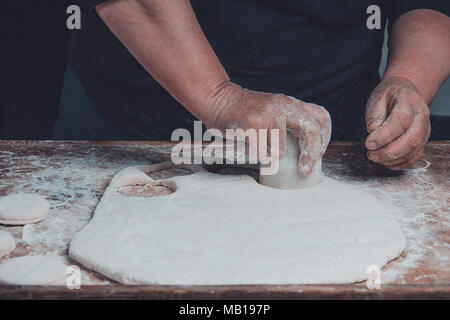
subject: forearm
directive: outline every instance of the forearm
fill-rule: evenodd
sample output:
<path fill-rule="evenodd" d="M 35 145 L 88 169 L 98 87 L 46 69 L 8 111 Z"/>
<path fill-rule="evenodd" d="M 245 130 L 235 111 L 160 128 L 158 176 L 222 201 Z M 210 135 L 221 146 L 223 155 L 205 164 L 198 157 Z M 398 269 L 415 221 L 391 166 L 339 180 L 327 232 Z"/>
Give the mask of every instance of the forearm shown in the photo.
<path fill-rule="evenodd" d="M 141 64 L 167 91 L 193 114 L 200 119 L 208 117 L 212 103 L 209 100 L 217 89 L 229 80 L 226 73 L 203 33 L 188 0 L 110 0 L 96 7 L 97 12 L 117 38 L 122 42 Z"/>
<path fill-rule="evenodd" d="M 288 130 L 296 136 L 303 147 L 298 164 L 299 174 L 306 176 L 310 174 L 323 155 L 330 140 L 331 128 L 331 121 L 328 113 L 324 108 L 282 95 L 247 90 L 230 82 L 229 78 L 202 31 L 188 0 L 110 0 L 96 7 L 97 12 L 109 28 L 139 62 L 162 86 L 190 112 L 205 123 L 208 128 L 215 128 L 223 131 L 227 129 L 263 129 L 268 131 L 258 132 L 258 142 L 266 140 L 266 145 L 258 146 L 258 157 L 261 161 L 259 152 L 270 151 L 271 156 L 283 151 Z"/>
<path fill-rule="evenodd" d="M 411 81 L 417 88 L 424 98 L 427 104 L 431 103 L 438 89 L 450 74 L 450 20 L 447 16 L 431 10 L 420 9 L 409 12 L 403 15 L 397 19 L 392 29 L 389 44 L 389 55 L 388 66 L 384 77 L 402 77 Z"/>

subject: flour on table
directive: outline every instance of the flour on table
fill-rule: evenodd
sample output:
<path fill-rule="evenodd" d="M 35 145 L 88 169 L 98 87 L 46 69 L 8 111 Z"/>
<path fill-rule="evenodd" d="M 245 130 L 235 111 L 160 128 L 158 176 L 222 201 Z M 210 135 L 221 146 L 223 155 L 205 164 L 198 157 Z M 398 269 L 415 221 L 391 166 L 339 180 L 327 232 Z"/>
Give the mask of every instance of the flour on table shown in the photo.
<path fill-rule="evenodd" d="M 7 255 L 15 249 L 15 241 L 13 237 L 9 232 L 0 230 L 0 257 L 6 256 Z"/>
<path fill-rule="evenodd" d="M 49 212 L 49 205 L 44 197 L 34 194 L 17 193 L 19 194 L 15 194 L 9 195 L 0 199 L 0 224 L 9 225 L 21 225 L 38 222 L 46 218 Z"/>
<path fill-rule="evenodd" d="M 13 285 L 63 285 L 65 282 L 67 266 L 60 259 L 42 255 L 33 255 L 14 258 L 7 260 L 0 265 L 0 284 Z"/>
<path fill-rule="evenodd" d="M 307 284 L 350 283 L 366 280 L 369 275 L 367 271 L 370 266 L 383 267 L 386 263 L 400 255 L 405 246 L 405 237 L 396 220 L 391 217 L 377 199 L 355 187 L 325 177 L 322 183 L 311 188 L 292 190 L 280 190 L 260 185 L 252 177 L 213 174 L 197 166 L 195 174 L 154 181 L 146 173 L 163 169 L 167 164 L 126 168 L 115 176 L 96 209 L 92 221 L 71 241 L 69 255 L 88 268 L 124 284 L 212 285 L 257 284 Z M 168 195 L 148 198 L 124 195 L 118 191 L 122 186 L 133 185 L 165 186 L 176 191 Z"/>

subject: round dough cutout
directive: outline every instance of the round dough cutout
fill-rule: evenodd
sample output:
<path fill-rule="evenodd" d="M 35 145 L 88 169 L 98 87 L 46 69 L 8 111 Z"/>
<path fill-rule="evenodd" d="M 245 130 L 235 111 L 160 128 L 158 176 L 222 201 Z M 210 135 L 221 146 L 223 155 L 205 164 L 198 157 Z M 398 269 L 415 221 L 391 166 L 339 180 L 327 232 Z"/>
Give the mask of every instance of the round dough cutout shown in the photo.
<path fill-rule="evenodd" d="M 15 194 L 9 195 L 0 199 L 0 224 L 9 225 L 24 225 L 38 222 L 46 218 L 49 212 L 50 207 L 44 197 L 34 194 L 17 193 L 19 194 Z"/>
<path fill-rule="evenodd" d="M 11 285 L 63 285 L 67 276 L 66 272 L 67 266 L 61 261 L 55 258 L 42 255 L 36 255 L 32 256 L 26 256 L 14 258 L 7 260 L 0 265 L 0 284 Z"/>

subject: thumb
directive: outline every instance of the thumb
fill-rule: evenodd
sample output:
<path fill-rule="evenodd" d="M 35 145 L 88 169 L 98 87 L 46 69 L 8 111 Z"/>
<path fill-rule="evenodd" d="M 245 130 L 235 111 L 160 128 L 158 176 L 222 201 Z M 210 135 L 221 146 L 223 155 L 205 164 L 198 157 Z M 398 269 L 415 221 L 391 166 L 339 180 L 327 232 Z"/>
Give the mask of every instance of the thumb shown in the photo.
<path fill-rule="evenodd" d="M 321 138 L 320 133 L 320 128 L 315 122 L 310 122 L 306 127 L 301 129 L 298 133 L 298 145 L 300 149 L 300 155 L 298 161 L 298 172 L 303 176 L 309 176 L 312 172 L 315 166 L 317 161 L 321 158 L 322 152 Z"/>
<path fill-rule="evenodd" d="M 365 119 L 366 125 L 366 129 L 369 134 L 375 130 L 380 127 L 387 117 L 387 103 L 385 94 L 379 95 L 381 94 L 372 94 L 368 101 L 366 108 L 366 114 Z"/>

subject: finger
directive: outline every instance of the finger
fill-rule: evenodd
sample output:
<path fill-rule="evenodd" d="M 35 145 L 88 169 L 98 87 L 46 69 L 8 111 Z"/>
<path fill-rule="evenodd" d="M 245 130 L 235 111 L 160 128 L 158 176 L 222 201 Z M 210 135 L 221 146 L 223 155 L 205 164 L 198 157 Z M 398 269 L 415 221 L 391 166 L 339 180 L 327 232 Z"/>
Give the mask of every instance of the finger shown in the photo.
<path fill-rule="evenodd" d="M 328 144 L 328 138 L 323 139 L 320 121 L 323 113 L 328 113 L 321 107 L 298 101 L 292 102 L 285 105 L 286 114 L 287 130 L 293 133 L 299 140 L 300 154 L 298 164 L 298 171 L 300 175 L 307 176 L 312 172 L 317 162 L 322 156 L 326 148 L 322 145 Z M 311 115 L 307 118 L 302 115 L 305 111 L 301 112 L 306 108 L 310 110 L 306 113 Z M 330 135 L 327 130 L 326 134 Z"/>
<path fill-rule="evenodd" d="M 413 151 L 413 150 L 421 148 L 426 142 L 428 140 L 430 128 L 428 119 L 422 115 L 417 115 L 414 119 L 410 127 L 407 132 L 386 146 L 374 151 L 369 151 L 368 155 L 370 160 L 381 163 L 387 161 L 392 161 L 400 158 Z"/>
<path fill-rule="evenodd" d="M 399 158 L 391 161 L 387 161 L 381 162 L 379 163 L 385 166 L 393 166 L 401 164 L 407 162 L 412 159 L 422 154 L 424 149 L 424 147 L 416 149 L 402 157 Z"/>
<path fill-rule="evenodd" d="M 320 158 L 321 157 L 322 157 L 325 152 L 330 141 L 331 137 L 332 124 L 330 115 L 326 109 L 322 107 L 318 106 L 316 106 L 320 108 L 321 112 L 317 118 L 315 119 L 317 120 L 320 127 L 321 145 L 322 149 Z"/>
<path fill-rule="evenodd" d="M 368 102 L 366 108 L 366 115 L 365 119 L 366 123 L 366 129 L 368 133 L 370 133 L 377 129 L 385 120 L 387 116 L 387 103 L 385 94 L 373 93 Z"/>
<path fill-rule="evenodd" d="M 365 144 L 368 150 L 375 150 L 380 148 L 388 144 L 393 141 L 397 138 L 405 133 L 410 126 L 413 120 L 415 115 L 414 108 L 408 103 L 397 103 L 392 110 L 384 123 L 370 134 L 366 140 Z"/>
<path fill-rule="evenodd" d="M 288 127 L 293 128 L 293 132 L 299 139 L 300 154 L 298 164 L 298 170 L 300 174 L 306 176 L 310 175 L 313 170 L 316 163 L 321 157 L 322 150 L 321 146 L 320 127 L 316 121 L 312 120 L 305 121 L 303 120 L 298 121 L 290 125 L 288 119 Z"/>
<path fill-rule="evenodd" d="M 412 158 L 407 161 L 403 162 L 399 164 L 395 165 L 385 166 L 391 170 L 395 171 L 399 171 L 412 167 L 422 156 L 422 152 L 421 152 Z"/>
<path fill-rule="evenodd" d="M 302 102 L 303 106 L 308 108 L 311 115 L 311 120 L 314 120 L 319 128 L 320 142 L 321 148 L 319 157 L 321 158 L 325 152 L 330 141 L 331 137 L 331 119 L 330 115 L 326 109 L 321 106 L 315 104 Z"/>

